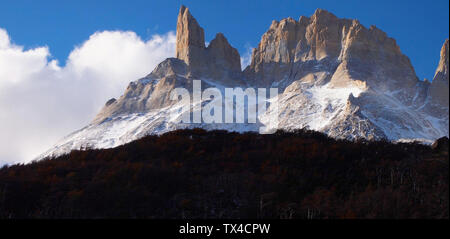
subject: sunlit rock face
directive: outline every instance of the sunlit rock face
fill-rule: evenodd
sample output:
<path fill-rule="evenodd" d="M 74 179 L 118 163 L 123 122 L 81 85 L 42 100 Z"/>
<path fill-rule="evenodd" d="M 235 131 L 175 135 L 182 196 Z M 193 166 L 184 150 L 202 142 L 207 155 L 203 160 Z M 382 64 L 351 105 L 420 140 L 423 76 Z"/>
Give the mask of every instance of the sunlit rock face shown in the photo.
<path fill-rule="evenodd" d="M 440 137 L 449 135 L 448 96 L 448 39 L 444 44 L 436 74 L 432 82 L 419 80 L 407 56 L 403 55 L 395 40 L 373 25 L 368 29 L 356 20 L 339 18 L 324 10 L 319 9 L 310 17 L 300 17 L 298 21 L 291 18 L 273 22 L 253 52 L 250 65 L 242 72 L 239 53 L 228 41 L 223 34 L 218 33 L 206 48 L 203 29 L 187 8 L 182 6 L 178 15 L 177 28 L 176 57 L 167 59 L 159 64 L 149 75 L 130 83 L 123 95 L 116 99 L 108 100 L 104 107 L 88 126 L 69 135 L 42 156 L 59 155 L 79 148 L 108 148 L 124 144 L 150 134 L 159 134 L 176 129 L 198 127 L 242 132 L 247 131 L 258 131 L 260 126 L 265 126 L 267 130 L 280 129 L 290 130 L 304 128 L 323 132 L 335 138 L 404 141 L 419 140 L 423 142 L 432 142 Z M 223 93 L 226 87 L 278 88 L 279 95 L 270 99 L 270 105 L 265 113 L 258 116 L 257 123 L 177 124 L 185 107 L 183 102 L 171 100 L 170 93 L 175 88 L 184 88 L 191 92 L 194 80 L 200 80 L 202 88 L 215 87 Z M 197 100 L 188 107 L 193 112 L 201 110 L 200 106 L 206 104 L 208 100 Z"/>
<path fill-rule="evenodd" d="M 182 6 L 179 13 L 177 22 L 176 47 L 176 57 L 186 62 L 186 64 L 193 65 L 199 65 L 195 63 L 202 63 L 203 55 L 205 48 L 204 31 L 202 27 L 198 24 L 195 18 L 191 15 L 189 11 L 186 7 Z"/>
<path fill-rule="evenodd" d="M 447 38 L 441 50 L 440 56 L 440 60 L 433 80 L 429 89 L 429 93 L 432 103 L 443 107 L 448 109 L 449 103 L 449 42 Z"/>
<path fill-rule="evenodd" d="M 369 86 L 386 89 L 394 87 L 414 87 L 418 81 L 413 68 L 408 58 L 402 54 L 394 39 L 390 38 L 383 32 L 374 26 L 367 29 L 356 20 L 340 19 L 327 11 L 318 9 L 311 17 L 300 17 L 299 21 L 289 18 L 279 21 L 273 21 L 269 29 L 263 36 L 260 43 L 253 53 L 251 65 L 245 71 L 248 80 L 258 85 L 267 86 L 281 82 L 286 85 L 293 81 L 303 79 L 308 73 L 317 72 L 328 72 L 328 79 L 324 81 L 320 76 L 320 83 L 326 83 L 332 79 L 332 84 L 336 86 L 344 86 L 354 83 L 351 81 L 363 81 Z"/>
<path fill-rule="evenodd" d="M 184 61 L 189 67 L 190 74 L 195 77 L 203 77 L 212 78 L 222 83 L 230 86 L 241 83 L 241 69 L 240 56 L 237 50 L 230 45 L 228 41 L 222 33 L 218 33 L 214 39 L 210 43 L 207 48 L 205 46 L 204 31 L 197 22 L 195 18 L 191 15 L 188 8 L 182 6 L 179 13 L 177 24 L 177 31 L 176 54 L 177 58 Z"/>

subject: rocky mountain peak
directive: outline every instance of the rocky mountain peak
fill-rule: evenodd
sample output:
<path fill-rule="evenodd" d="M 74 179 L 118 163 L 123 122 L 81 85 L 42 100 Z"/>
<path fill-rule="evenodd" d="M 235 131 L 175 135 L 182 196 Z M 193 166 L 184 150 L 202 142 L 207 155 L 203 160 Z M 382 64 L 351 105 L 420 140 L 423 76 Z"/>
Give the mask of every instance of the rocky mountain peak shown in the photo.
<path fill-rule="evenodd" d="M 188 8 L 181 6 L 179 13 L 177 22 L 176 43 L 176 58 L 183 60 L 189 65 L 192 63 L 196 64 L 196 59 L 202 56 L 203 50 L 205 49 L 204 30 L 200 26 L 196 20 L 191 14 Z"/>
<path fill-rule="evenodd" d="M 321 9 L 316 9 L 315 13 L 311 16 L 311 19 L 314 23 L 319 24 L 328 25 L 332 22 L 334 21 L 338 21 L 338 18 L 333 14 L 325 10 Z"/>
<path fill-rule="evenodd" d="M 429 94 L 431 98 L 432 105 L 447 108 L 447 112 L 448 114 L 449 98 L 449 40 L 447 39 L 442 47 L 440 54 L 440 60 L 434 77 L 429 90 Z"/>
<path fill-rule="evenodd" d="M 240 79 L 241 69 L 240 56 L 238 51 L 230 45 L 225 36 L 221 33 L 217 33 L 216 37 L 211 41 L 208 47 L 205 47 L 204 33 L 203 29 L 185 6 L 181 6 L 178 18 L 177 25 L 176 58 L 184 61 L 188 67 L 189 74 L 195 77 L 206 77 L 224 84 L 239 84 L 243 83 Z"/>
<path fill-rule="evenodd" d="M 204 31 L 186 7 L 181 6 L 177 22 L 176 58 L 168 58 L 162 62 L 146 77 L 130 83 L 122 96 L 107 103 L 91 124 L 65 138 L 44 155 L 56 155 L 87 146 L 97 148 L 114 147 L 150 134 L 158 134 L 182 128 L 199 127 L 207 129 L 221 129 L 240 132 L 255 131 L 262 124 L 270 130 L 279 129 L 290 130 L 304 128 L 323 132 L 332 137 L 350 139 L 370 139 L 406 140 L 413 139 L 432 140 L 449 135 L 448 124 L 449 81 L 448 66 L 448 39 L 444 45 L 433 82 L 419 81 L 409 60 L 401 51 L 395 40 L 376 27 L 366 28 L 357 20 L 339 18 L 325 10 L 319 9 L 310 17 L 301 16 L 298 21 L 290 17 L 277 21 L 273 21 L 252 54 L 251 63 L 242 73 L 239 54 L 222 33 L 218 33 L 206 48 L 205 44 Z M 203 87 L 224 87 L 278 88 L 279 95 L 270 99 L 267 111 L 258 117 L 258 124 L 181 124 L 177 122 L 186 108 L 199 109 L 171 99 L 170 92 L 176 88 L 193 89 L 194 80 L 200 80 Z M 195 105 L 205 105 L 209 100 L 203 100 Z"/>
<path fill-rule="evenodd" d="M 441 49 L 440 55 L 440 59 L 438 67 L 435 75 L 439 74 L 439 72 L 444 72 L 442 73 L 447 74 L 447 83 L 448 81 L 449 63 L 449 39 L 446 39 Z"/>
<path fill-rule="evenodd" d="M 225 36 L 221 33 L 217 33 L 215 38 L 211 41 L 207 49 L 208 55 L 212 63 L 213 63 L 219 67 L 229 70 L 233 72 L 240 72 L 241 70 L 240 56 L 238 51 L 230 45 L 228 41 Z"/>
<path fill-rule="evenodd" d="M 279 85 L 278 81 L 283 79 L 287 83 L 301 79 L 306 76 L 301 72 L 309 71 L 310 64 L 318 64 L 314 71 L 337 75 L 333 78 L 347 82 L 355 80 L 367 82 L 368 86 L 384 89 L 395 87 L 414 87 L 418 80 L 408 57 L 404 56 L 395 41 L 382 31 L 374 26 L 366 29 L 358 20 L 342 19 L 325 10 L 317 9 L 311 17 L 300 17 L 299 21 L 289 18 L 278 21 L 273 21 L 268 31 L 263 35 L 259 44 L 253 53 L 251 63 L 245 71 L 245 75 L 253 84 L 267 86 L 274 84 Z M 325 83 L 333 77 L 323 75 L 323 77 L 317 77 L 318 82 Z M 340 83 L 338 85 L 344 86 L 349 85 Z"/>

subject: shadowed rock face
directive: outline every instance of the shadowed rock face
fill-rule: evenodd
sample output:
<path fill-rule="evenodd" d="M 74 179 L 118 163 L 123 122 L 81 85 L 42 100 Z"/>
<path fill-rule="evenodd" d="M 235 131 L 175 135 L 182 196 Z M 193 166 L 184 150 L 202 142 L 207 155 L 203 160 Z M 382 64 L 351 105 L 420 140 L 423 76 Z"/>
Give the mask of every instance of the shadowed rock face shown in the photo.
<path fill-rule="evenodd" d="M 242 72 L 238 50 L 234 49 L 222 33 L 218 33 L 209 46 L 205 46 L 204 31 L 186 7 L 182 6 L 178 16 L 177 27 L 176 58 L 169 58 L 162 62 L 146 77 L 130 83 L 123 95 L 116 100 L 108 101 L 92 123 L 84 128 L 69 135 L 43 156 L 62 154 L 83 147 L 104 148 L 113 147 L 132 141 L 149 134 L 159 134 L 176 129 L 197 127 L 235 131 L 257 131 L 263 124 L 268 130 L 275 129 L 288 130 L 306 128 L 322 132 L 334 138 L 406 140 L 417 139 L 428 142 L 449 134 L 448 122 L 449 90 L 448 59 L 448 40 L 444 43 L 438 68 L 432 82 L 418 80 L 409 59 L 401 51 L 395 40 L 374 26 L 366 28 L 356 20 L 342 19 L 320 8 L 310 17 L 302 17 L 297 21 L 291 18 L 273 22 L 253 52 L 251 64 Z M 192 91 L 193 80 L 201 80 L 203 89 L 216 86 L 223 91 L 224 87 L 278 88 L 280 95 L 272 100 L 266 112 L 258 117 L 258 124 L 179 124 L 175 121 L 181 116 L 175 113 L 183 111 L 184 103 L 170 100 L 170 91 L 179 87 Z M 199 106 L 209 102 L 201 99 L 189 108 L 200 112 Z M 271 107 L 275 101 L 279 107 Z M 279 125 L 273 125 L 277 120 Z"/>
<path fill-rule="evenodd" d="M 225 37 L 222 33 L 218 33 L 214 39 L 210 43 L 207 49 L 207 53 L 208 59 L 210 63 L 208 65 L 212 66 L 217 69 L 210 70 L 212 72 L 219 70 L 223 71 L 227 71 L 235 73 L 241 72 L 240 56 L 237 50 L 230 45 Z M 218 70 L 217 68 L 222 68 Z"/>

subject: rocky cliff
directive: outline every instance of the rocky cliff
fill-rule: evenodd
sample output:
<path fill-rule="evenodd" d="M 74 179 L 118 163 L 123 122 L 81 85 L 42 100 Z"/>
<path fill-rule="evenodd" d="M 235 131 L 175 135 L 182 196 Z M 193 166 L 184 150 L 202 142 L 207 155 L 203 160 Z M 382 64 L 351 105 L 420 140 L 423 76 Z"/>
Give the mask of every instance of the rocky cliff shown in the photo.
<path fill-rule="evenodd" d="M 441 50 L 440 56 L 440 60 L 433 80 L 429 89 L 429 93 L 431 100 L 434 105 L 443 106 L 448 109 L 449 103 L 449 40 L 447 39 L 444 44 Z"/>
<path fill-rule="evenodd" d="M 291 18 L 273 22 L 253 52 L 251 64 L 242 72 L 238 50 L 232 47 L 223 34 L 218 33 L 206 48 L 203 29 L 187 8 L 182 6 L 178 15 L 177 28 L 176 57 L 167 59 L 161 63 L 147 76 L 131 83 L 120 98 L 109 100 L 91 124 L 66 137 L 44 155 L 56 155 L 84 147 L 103 148 L 114 147 L 150 134 L 160 134 L 174 129 L 200 127 L 207 129 L 224 129 L 232 131 L 255 131 L 261 126 L 266 126 L 268 130 L 306 128 L 322 132 L 336 138 L 355 139 L 420 140 L 425 142 L 449 135 L 448 96 L 448 39 L 444 44 L 435 77 L 431 83 L 418 79 L 408 57 L 402 53 L 396 41 L 375 26 L 366 29 L 358 20 L 342 19 L 320 8 L 310 17 L 300 17 L 298 21 Z M 178 124 L 177 120 L 186 108 L 183 102 L 170 100 L 170 92 L 179 86 L 191 90 L 194 80 L 201 80 L 203 89 L 213 86 L 223 91 L 225 87 L 277 87 L 280 94 L 271 99 L 267 112 L 259 116 L 256 124 Z M 190 109 L 197 111 L 207 100 L 194 102 Z"/>
<path fill-rule="evenodd" d="M 251 65 L 245 71 L 247 77 L 250 81 L 262 86 L 278 85 L 282 84 L 286 85 L 296 80 L 310 81 L 310 73 L 315 74 L 318 83 L 325 83 L 331 80 L 335 86 L 344 86 L 362 81 L 368 85 L 380 88 L 413 87 L 418 81 L 413 68 L 408 58 L 402 54 L 394 39 L 390 38 L 383 32 L 374 26 L 367 29 L 356 20 L 340 19 L 325 10 L 318 9 L 310 18 L 302 16 L 298 21 L 291 18 L 284 19 L 280 21 L 273 21 L 269 29 L 263 36 L 258 46 L 253 52 Z M 330 74 L 317 76 L 318 72 L 329 72 L 335 74 Z"/>
<path fill-rule="evenodd" d="M 191 14 L 188 8 L 182 6 L 178 15 L 177 28 L 176 57 L 177 58 L 184 61 L 189 67 L 190 72 L 195 77 L 199 77 L 212 78 L 230 86 L 236 85 L 240 79 L 241 69 L 240 56 L 237 50 L 231 46 L 225 37 L 222 33 L 218 33 L 214 39 L 210 43 L 207 48 L 205 46 L 204 31 L 197 22 L 195 18 Z"/>

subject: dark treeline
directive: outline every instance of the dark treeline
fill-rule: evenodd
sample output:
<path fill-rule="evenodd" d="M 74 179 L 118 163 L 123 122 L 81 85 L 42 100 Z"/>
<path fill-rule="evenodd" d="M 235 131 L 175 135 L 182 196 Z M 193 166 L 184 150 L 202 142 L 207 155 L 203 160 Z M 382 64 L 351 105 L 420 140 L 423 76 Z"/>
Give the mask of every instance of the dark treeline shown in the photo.
<path fill-rule="evenodd" d="M 383 141 L 372 142 L 362 141 L 354 142 L 331 139 L 322 134 L 304 130 L 289 133 L 281 131 L 271 135 L 245 134 L 196 129 L 175 131 L 159 136 L 150 136 L 113 149 L 74 151 L 70 154 L 25 165 L 4 166 L 0 171 L 0 218 L 294 218 L 311 219 L 334 218 L 449 218 L 449 175 L 448 140 L 443 140 L 439 146 L 434 148 L 414 143 L 404 144 L 394 144 Z"/>

